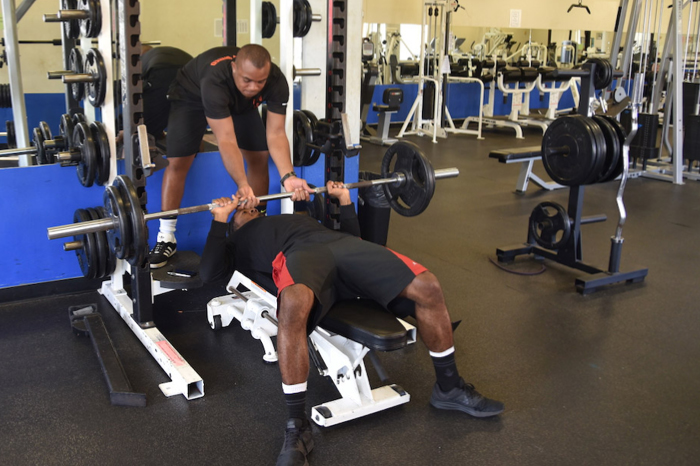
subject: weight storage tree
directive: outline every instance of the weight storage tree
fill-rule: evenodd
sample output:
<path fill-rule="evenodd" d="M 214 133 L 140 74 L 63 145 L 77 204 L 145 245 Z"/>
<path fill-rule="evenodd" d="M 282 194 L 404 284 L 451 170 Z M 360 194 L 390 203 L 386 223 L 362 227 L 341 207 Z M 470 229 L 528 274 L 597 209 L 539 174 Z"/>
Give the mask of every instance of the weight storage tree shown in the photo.
<path fill-rule="evenodd" d="M 628 175 L 629 146 L 637 130 L 638 105 L 633 105 L 633 121 L 632 130 L 628 136 L 615 119 L 604 116 L 589 117 L 590 103 L 595 97 L 595 91 L 606 88 L 613 79 L 614 73 L 610 61 L 590 60 L 577 70 L 557 70 L 557 73 L 573 77 L 581 77 L 581 98 L 579 108 L 579 115 L 560 118 L 551 124 L 542 141 L 542 157 L 546 170 L 553 180 L 570 188 L 567 208 L 552 202 L 544 202 L 537 205 L 531 214 L 526 243 L 497 248 L 498 262 L 512 262 L 518 255 L 531 254 L 551 260 L 586 273 L 575 280 L 575 285 L 578 292 L 584 295 L 596 291 L 602 286 L 618 283 L 634 283 L 643 281 L 649 270 L 645 268 L 628 272 L 619 272 L 623 240 L 621 232 L 626 216 L 622 196 Z M 622 174 L 617 199 L 620 215 L 616 234 L 612 237 L 608 269 L 604 270 L 582 262 L 581 226 L 585 224 L 606 221 L 605 215 L 582 217 L 585 185 L 613 180 Z M 636 98 L 641 101 L 641 92 Z"/>

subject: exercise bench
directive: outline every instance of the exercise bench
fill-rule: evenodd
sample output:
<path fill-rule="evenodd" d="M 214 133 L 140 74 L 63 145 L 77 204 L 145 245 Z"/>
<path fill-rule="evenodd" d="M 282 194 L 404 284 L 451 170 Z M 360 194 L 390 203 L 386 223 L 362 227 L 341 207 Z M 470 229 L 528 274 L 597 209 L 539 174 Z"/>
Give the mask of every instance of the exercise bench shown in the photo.
<path fill-rule="evenodd" d="M 322 375 L 330 377 L 342 397 L 338 399 L 315 406 L 311 409 L 311 419 L 320 426 L 331 426 L 406 403 L 410 400 L 410 395 L 398 385 L 390 384 L 374 389 L 370 386 L 364 359 L 368 352 L 383 383 L 387 380 L 383 370 L 370 351 L 391 351 L 400 349 L 416 341 L 416 327 L 398 318 L 373 300 L 357 299 L 337 302 L 308 338 L 310 357 Z M 244 330 L 248 330 L 254 338 L 260 340 L 264 349 L 263 361 L 270 363 L 277 362 L 277 353 L 271 338 L 277 335 L 276 296 L 236 270 L 226 288 L 231 294 L 212 299 L 207 306 L 207 317 L 210 325 L 215 331 L 228 326 L 236 319 Z"/>
<path fill-rule="evenodd" d="M 510 148 L 490 151 L 489 158 L 497 159 L 501 163 L 509 164 L 514 163 L 521 163 L 521 168 L 518 179 L 516 183 L 516 193 L 521 194 L 526 192 L 529 182 L 532 181 L 543 189 L 550 190 L 565 188 L 564 186 L 552 181 L 545 181 L 537 175 L 533 173 L 534 162 L 542 159 L 541 146 L 530 146 L 526 147 Z"/>

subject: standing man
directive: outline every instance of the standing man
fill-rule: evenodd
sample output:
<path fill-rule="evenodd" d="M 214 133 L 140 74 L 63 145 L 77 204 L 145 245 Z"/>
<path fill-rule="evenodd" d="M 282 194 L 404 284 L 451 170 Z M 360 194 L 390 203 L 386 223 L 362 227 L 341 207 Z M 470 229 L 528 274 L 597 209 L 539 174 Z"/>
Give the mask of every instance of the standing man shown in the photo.
<path fill-rule="evenodd" d="M 311 190 L 305 180 L 295 177 L 285 126 L 286 107 L 289 97 L 289 86 L 279 67 L 271 63 L 269 52 L 261 45 L 249 44 L 239 49 L 235 47 L 217 47 L 199 55 L 180 70 L 167 95 L 171 105 L 168 123 L 167 144 L 168 165 L 163 176 L 161 209 L 166 211 L 179 208 L 184 193 L 186 177 L 192 164 L 208 125 L 216 137 L 224 166 L 238 187 L 237 195 L 242 202 L 254 207 L 258 202 L 256 196 L 268 194 L 268 153 L 272 158 L 281 176 L 281 185 L 287 191 L 296 191 L 291 200 L 308 200 Z M 161 219 L 157 243 L 149 255 L 151 268 L 163 267 L 176 250 L 176 218 Z M 263 102 L 267 102 L 267 120 L 264 126 L 257 107 Z M 247 176 L 244 166 L 244 159 L 248 169 Z"/>

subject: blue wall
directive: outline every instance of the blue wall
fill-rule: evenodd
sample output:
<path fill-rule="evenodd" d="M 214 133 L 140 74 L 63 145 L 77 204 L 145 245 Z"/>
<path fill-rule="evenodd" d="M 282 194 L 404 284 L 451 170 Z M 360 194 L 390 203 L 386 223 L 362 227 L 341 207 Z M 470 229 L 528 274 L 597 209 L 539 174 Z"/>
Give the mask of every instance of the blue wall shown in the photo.
<path fill-rule="evenodd" d="M 45 165 L 22 168 L 0 169 L 0 244 L 4 245 L 3 252 L 0 256 L 0 288 L 82 276 L 74 252 L 64 252 L 61 245 L 71 238 L 49 241 L 46 236 L 48 227 L 73 223 L 73 214 L 76 209 L 103 205 L 104 188 L 100 186 L 85 188 L 78 181 L 75 168 L 56 165 Z M 209 203 L 214 198 L 232 194 L 236 191 L 236 187 L 224 167 L 218 152 L 199 154 L 188 176 L 187 186 L 182 207 Z M 201 253 L 209 228 L 211 217 L 208 211 L 184 216 L 179 219 L 177 236 L 179 249 L 192 250 Z M 162 169 L 147 179 L 148 211 L 160 211 L 162 175 Z M 325 178 L 324 158 L 320 157 L 315 166 L 298 168 L 299 175 L 305 177 L 309 183 L 322 186 Z M 346 182 L 357 181 L 359 166 L 359 157 L 346 159 Z M 270 193 L 279 192 L 279 175 L 275 166 L 270 161 Z M 151 221 L 149 225 L 150 245 L 154 244 L 158 229 L 158 221 Z M 272 201 L 268 208 L 269 214 L 278 214 L 280 210 L 280 201 Z M 356 201 L 356 189 L 353 194 Z"/>

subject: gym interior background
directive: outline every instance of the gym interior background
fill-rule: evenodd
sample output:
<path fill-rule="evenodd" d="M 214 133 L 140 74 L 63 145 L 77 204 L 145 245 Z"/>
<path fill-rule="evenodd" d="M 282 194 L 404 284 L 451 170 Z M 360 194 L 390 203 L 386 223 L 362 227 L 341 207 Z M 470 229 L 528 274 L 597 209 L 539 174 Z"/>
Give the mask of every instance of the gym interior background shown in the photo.
<path fill-rule="evenodd" d="M 459 370 L 482 391 L 505 402 L 507 411 L 496 419 L 480 420 L 432 409 L 428 404 L 434 372 L 422 342 L 378 356 L 390 377 L 412 395 L 409 403 L 335 426 L 314 428 L 317 446 L 310 458 L 313 464 L 695 464 L 700 453 L 700 369 L 697 363 L 700 352 L 697 275 L 700 186 L 690 172 L 680 183 L 655 177 L 652 157 L 636 160 L 623 195 L 626 211 L 620 270 L 649 270 L 641 283 L 615 283 L 589 294 L 578 293 L 576 279 L 583 274 L 560 260 L 519 256 L 513 263 L 499 263 L 497 251 L 527 242 L 531 216 L 539 204 L 550 201 L 570 208 L 572 187 L 546 190 L 536 182 L 551 179 L 537 156 L 527 173 L 523 162 L 503 163 L 489 154 L 513 153 L 542 145 L 543 129 L 522 123 L 520 140 L 511 127 L 485 124 L 481 135 L 450 133 L 433 144 L 430 132 L 402 138 L 417 144 L 435 168 L 458 167 L 459 178 L 439 181 L 429 207 L 417 218 L 391 214 L 386 245 L 426 265 L 441 281 L 453 319 L 463 321 L 455 333 Z M 0 263 L 0 372 L 4 383 L 0 401 L 0 458 L 9 464 L 149 464 L 154 463 L 271 464 L 277 456 L 285 414 L 277 366 L 263 363 L 260 343 L 236 324 L 214 332 L 207 321 L 207 302 L 226 293 L 225 283 L 153 295 L 153 316 L 159 330 L 206 382 L 206 393 L 202 398 L 166 397 L 158 386 L 169 378 L 98 290 L 103 279 L 85 279 L 74 253 L 62 251 L 62 241 L 46 240 L 46 227 L 73 223 L 75 209 L 102 205 L 105 186 L 82 187 L 73 169 L 54 165 L 0 168 L 0 237 L 4 246 Z M 553 44 L 557 62 L 567 55 L 562 43 L 571 42 L 576 55 L 609 57 L 615 36 L 616 17 L 622 1 L 535 0 L 461 1 L 449 27 L 465 58 L 487 37 L 508 37 L 513 51 L 527 43 Z M 140 40 L 178 47 L 193 55 L 223 43 L 222 1 L 194 2 L 140 1 Z M 348 38 L 358 48 L 365 36 L 375 43 L 375 53 L 394 36 L 400 63 L 421 49 L 419 37 L 425 6 L 422 1 L 387 0 L 355 6 Z M 46 72 L 64 69 L 60 46 L 28 44 L 18 46 L 28 128 L 45 121 L 58 135 L 60 116 L 66 112 L 64 83 L 46 79 Z M 90 340 L 73 335 L 67 309 L 95 303 L 134 390 L 146 395 L 146 408 L 113 406 Z M 607 221 L 572 227 L 585 262 L 608 270 L 619 213 L 616 201 L 620 181 L 585 185 L 584 216 L 606 215 Z M 402 88 L 404 97 L 389 126 L 389 135 L 396 138 L 419 92 L 409 75 L 399 85 L 387 78 L 391 73 L 380 70 L 376 86 L 361 88 L 360 80 L 370 67 L 357 56 L 347 67 L 357 80 L 346 92 L 356 104 L 371 91 L 365 123 L 376 132 L 385 88 Z M 182 206 L 201 205 L 233 188 L 215 151 L 198 155 Z M 42 14 L 56 14 L 59 1 L 36 0 L 16 26 L 19 40 L 50 40 L 60 37 L 60 26 L 42 21 Z M 345 158 L 344 180 L 355 181 L 361 172 L 379 172 L 387 146 L 375 144 L 365 137 L 358 156 Z M 456 124 L 479 113 L 478 92 L 453 82 L 448 104 Z M 199 253 L 210 222 L 207 213 L 183 217 L 184 246 Z M 698 6 L 687 1 L 681 17 L 683 54 L 696 58 Z M 650 27 L 661 55 L 674 9 L 663 8 L 661 21 L 655 15 L 660 2 L 641 2 L 640 19 L 651 4 Z M 309 407 L 338 397 L 336 389 L 313 369 L 309 381 Z M 236 6 L 238 45 L 250 42 L 251 1 Z M 513 101 L 499 89 L 490 97 L 495 121 L 507 120 Z M 325 87 L 312 76 L 297 79 L 295 105 L 304 109 L 310 87 Z M 149 211 L 158 211 L 161 171 L 146 179 Z M 262 40 L 276 62 L 290 50 L 280 40 L 280 28 L 274 37 Z M 299 170 L 318 185 L 326 181 L 323 156 L 317 164 Z M 297 68 L 308 67 L 309 55 L 301 56 L 308 38 L 296 38 L 293 50 Z M 689 59 L 682 81 L 697 83 L 697 64 Z M 544 113 L 548 105 L 534 89 L 529 106 Z M 655 143 L 670 173 L 669 149 L 660 136 Z M 576 105 L 571 91 L 563 93 L 559 108 Z M 9 83 L 8 66 L 0 68 L 0 82 Z M 383 383 L 368 363 L 373 386 Z M 271 187 L 278 185 L 279 176 L 271 166 Z M 12 120 L 12 109 L 0 109 L 6 120 Z M 684 151 L 693 162 L 698 151 Z M 124 161 L 115 169 L 125 173 Z"/>

